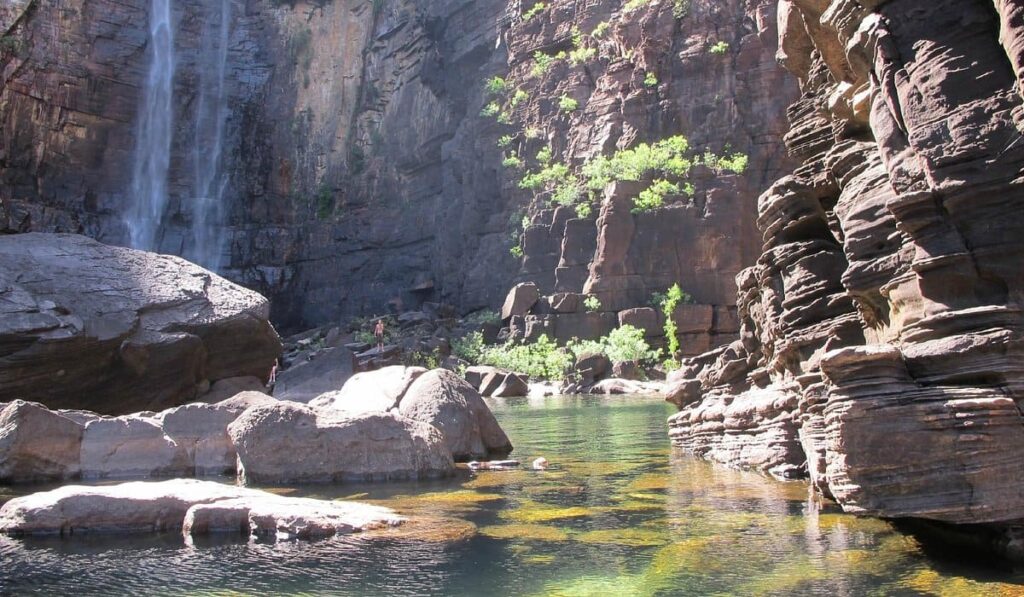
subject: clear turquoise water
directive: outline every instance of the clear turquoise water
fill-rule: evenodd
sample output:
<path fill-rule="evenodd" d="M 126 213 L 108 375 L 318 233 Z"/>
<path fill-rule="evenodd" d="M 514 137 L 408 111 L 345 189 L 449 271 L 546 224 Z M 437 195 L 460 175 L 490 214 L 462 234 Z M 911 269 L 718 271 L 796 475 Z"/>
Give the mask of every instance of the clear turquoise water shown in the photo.
<path fill-rule="evenodd" d="M 664 428 L 670 406 L 652 399 L 571 397 L 496 402 L 493 408 L 516 446 L 515 456 L 526 462 L 543 455 L 553 463 L 551 471 L 463 472 L 458 478 L 435 483 L 271 489 L 278 492 L 329 499 L 351 497 L 388 505 L 410 516 L 414 522 L 384 535 L 338 538 L 316 542 L 250 543 L 227 537 L 187 546 L 177 534 L 116 539 L 110 537 L 34 540 L 0 538 L 0 593 L 178 595 L 215 594 L 472 595 L 1024 595 L 1024 577 L 971 564 L 928 558 L 914 540 L 878 520 L 853 518 L 811 498 L 805 484 L 776 482 L 757 475 L 722 469 L 672 451 Z"/>

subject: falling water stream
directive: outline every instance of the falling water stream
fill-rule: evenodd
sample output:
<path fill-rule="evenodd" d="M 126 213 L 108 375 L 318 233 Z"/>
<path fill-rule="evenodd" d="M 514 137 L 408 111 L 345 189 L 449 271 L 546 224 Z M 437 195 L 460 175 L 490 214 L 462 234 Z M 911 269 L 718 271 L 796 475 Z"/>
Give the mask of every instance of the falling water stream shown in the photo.
<path fill-rule="evenodd" d="M 168 199 L 168 174 L 170 169 L 173 121 L 174 34 L 171 22 L 170 0 L 152 0 L 150 20 L 150 61 L 143 91 L 143 103 L 139 112 L 138 129 L 131 185 L 133 203 L 125 219 L 130 233 L 130 245 L 136 249 L 157 250 L 160 230 Z"/>
<path fill-rule="evenodd" d="M 199 90 L 195 119 L 195 138 L 190 151 L 194 170 L 191 234 L 186 236 L 185 258 L 216 271 L 220 265 L 223 236 L 218 232 L 223 220 L 223 201 L 228 179 L 222 167 L 224 143 L 228 112 L 227 96 L 225 87 L 231 19 L 231 0 L 211 0 L 207 21 L 204 31 L 199 64 L 201 68 Z M 214 13 L 219 11 L 219 15 L 213 20 Z"/>
<path fill-rule="evenodd" d="M 177 253 L 214 271 L 220 266 L 222 249 L 223 202 L 228 180 L 222 164 L 228 115 L 226 81 L 232 15 L 231 0 L 207 0 L 200 43 L 195 64 L 198 77 L 189 158 L 192 169 L 191 193 L 181 201 L 182 221 L 187 222 L 187 229 L 174 240 L 167 233 L 167 215 L 170 198 L 169 182 L 174 144 L 176 99 L 174 95 L 175 60 L 175 37 L 170 0 L 152 0 L 150 19 L 150 58 L 139 113 L 131 188 L 133 203 L 125 218 L 130 234 L 130 245 L 139 249 Z"/>

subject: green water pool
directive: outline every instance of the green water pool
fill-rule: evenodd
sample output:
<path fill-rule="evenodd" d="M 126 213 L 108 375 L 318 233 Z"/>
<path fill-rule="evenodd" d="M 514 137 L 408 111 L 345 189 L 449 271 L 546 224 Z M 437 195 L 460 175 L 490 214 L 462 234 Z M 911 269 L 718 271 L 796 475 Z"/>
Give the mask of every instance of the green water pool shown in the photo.
<path fill-rule="evenodd" d="M 553 397 L 494 401 L 492 407 L 517 448 L 513 455 L 526 463 L 542 455 L 553 464 L 549 471 L 462 472 L 457 478 L 440 482 L 269 489 L 283 494 L 327 499 L 352 498 L 386 505 L 408 515 L 413 522 L 395 531 L 312 542 L 250 543 L 229 536 L 188 545 L 176 534 L 126 538 L 99 537 L 34 540 L 0 538 L 0 593 L 87 594 L 231 595 L 253 594 L 452 595 L 1024 595 L 1024 576 L 951 557 L 928 556 L 915 540 L 882 521 L 844 515 L 835 506 L 814 497 L 804 483 L 780 483 L 756 474 L 723 469 L 674 451 L 667 440 L 665 421 L 672 408 L 655 398 Z M 0 488 L 0 501 L 10 497 L 10 488 Z"/>

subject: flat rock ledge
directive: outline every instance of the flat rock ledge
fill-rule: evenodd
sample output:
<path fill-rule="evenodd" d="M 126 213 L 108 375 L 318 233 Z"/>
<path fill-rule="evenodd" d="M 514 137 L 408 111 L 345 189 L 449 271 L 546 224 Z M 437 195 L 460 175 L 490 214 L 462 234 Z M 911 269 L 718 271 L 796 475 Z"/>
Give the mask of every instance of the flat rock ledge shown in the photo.
<path fill-rule="evenodd" d="M 401 525 L 405 519 L 387 508 L 359 503 L 283 497 L 267 492 L 206 481 L 180 479 L 158 482 L 133 482 L 101 487 L 70 486 L 13 499 L 0 508 L 0 533 L 17 536 L 53 535 L 68 536 L 93 533 L 122 534 L 181 531 L 186 538 L 216 533 L 230 533 L 279 539 L 306 539 L 327 537 Z"/>

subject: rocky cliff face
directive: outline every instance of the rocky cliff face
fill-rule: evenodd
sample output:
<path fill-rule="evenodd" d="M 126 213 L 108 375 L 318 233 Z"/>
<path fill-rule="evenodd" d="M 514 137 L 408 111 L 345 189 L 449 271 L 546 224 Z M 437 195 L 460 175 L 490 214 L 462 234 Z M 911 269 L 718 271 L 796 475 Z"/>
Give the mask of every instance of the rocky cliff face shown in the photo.
<path fill-rule="evenodd" d="M 533 314 L 512 322 L 513 336 L 536 337 L 543 333 L 563 339 L 601 336 L 621 323 L 644 328 L 653 342 L 662 340 L 661 316 L 651 307 L 652 297 L 676 283 L 693 299 L 676 314 L 682 351 L 696 355 L 722 343 L 738 331 L 733 276 L 757 257 L 754 197 L 767 183 L 791 169 L 792 163 L 781 149 L 785 104 L 797 96 L 791 80 L 775 65 L 774 1 L 674 2 L 591 3 L 574 8 L 557 5 L 514 24 L 507 35 L 510 51 L 508 80 L 524 100 L 508 102 L 508 124 L 495 125 L 512 139 L 505 152 L 523 159 L 523 167 L 506 169 L 506 191 L 518 197 L 526 215 L 521 241 L 524 258 L 517 280 L 534 282 L 546 297 Z M 699 165 L 692 171 L 693 193 L 658 209 L 636 213 L 634 200 L 647 184 L 620 183 L 606 189 L 589 217 L 566 207 L 546 209 L 550 197 L 517 190 L 516 184 L 541 150 L 550 149 L 554 160 L 571 166 L 642 143 L 653 143 L 677 135 L 686 136 L 694 153 L 738 151 L 750 157 L 750 167 L 742 176 Z M 555 57 L 549 69 L 538 75 L 539 54 Z M 599 307 L 584 307 L 584 295 L 598 299 Z"/>
<path fill-rule="evenodd" d="M 247 0 L 229 2 L 232 18 L 224 89 L 230 109 L 224 132 L 221 273 L 271 297 L 276 320 L 286 329 L 440 299 L 466 310 L 498 306 L 514 281 L 535 280 L 545 292 L 598 295 L 611 322 L 619 311 L 647 305 L 652 294 L 677 281 L 700 304 L 699 323 L 683 340 L 691 354 L 715 345 L 736 330 L 733 275 L 756 258 L 753 205 L 755 193 L 793 164 L 780 150 L 784 107 L 795 95 L 795 85 L 773 61 L 775 0 L 747 0 L 632 3 L 559 1 L 544 9 L 505 0 L 271 2 Z M 9 231 L 73 231 L 116 244 L 125 242 L 134 134 L 146 62 L 149 0 L 86 0 L 73 10 L 54 0 L 33 0 L 14 4 L 2 14 L 5 44 L 0 62 L 0 228 Z M 695 152 L 733 150 L 751 156 L 745 176 L 727 176 L 697 169 L 694 198 L 640 217 L 609 208 L 585 218 L 549 209 L 548 198 L 518 188 L 522 173 L 502 165 L 510 146 L 498 146 L 507 135 L 523 157 L 549 145 L 558 159 L 576 165 L 588 157 L 677 134 L 687 135 Z M 197 214 L 194 170 L 208 25 L 226 0 L 190 0 L 172 3 L 176 30 L 175 127 L 170 175 L 170 199 L 160 249 L 185 253 Z M 582 63 L 562 59 L 542 77 L 529 77 L 534 55 L 571 49 L 574 29 L 589 34 L 602 23 L 607 30 Z M 505 77 L 527 95 L 502 123 L 480 113 L 493 100 L 482 83 L 495 75 Z M 569 116 L 558 105 L 564 94 L 581 106 Z M 522 260 L 508 253 L 518 243 L 525 251 Z"/>
<path fill-rule="evenodd" d="M 787 476 L 808 475 L 818 488 L 853 512 L 996 529 L 996 547 L 1021 557 L 1019 525 L 1024 513 L 1024 472 L 1019 463 L 1024 443 L 1020 370 L 1023 221 L 1021 214 L 1022 109 L 1020 8 L 1014 3 L 984 0 L 785 0 L 779 5 L 780 61 L 799 79 L 803 96 L 791 106 L 787 147 L 804 164 L 760 196 L 758 223 L 765 241 L 759 263 L 738 276 L 741 340 L 688 362 L 674 398 L 682 410 L 669 421 L 674 442 L 710 459 Z"/>

